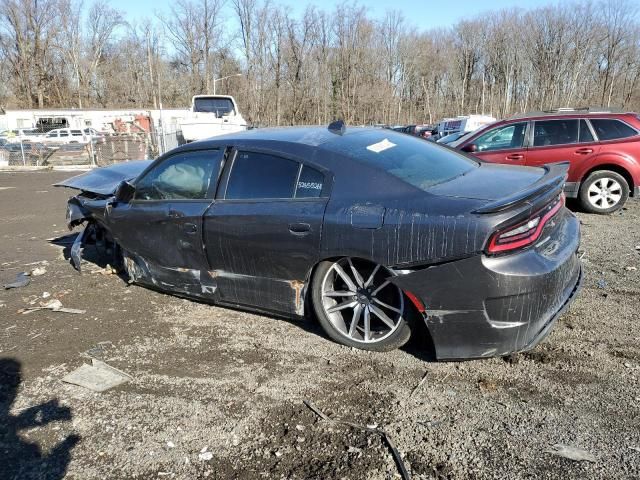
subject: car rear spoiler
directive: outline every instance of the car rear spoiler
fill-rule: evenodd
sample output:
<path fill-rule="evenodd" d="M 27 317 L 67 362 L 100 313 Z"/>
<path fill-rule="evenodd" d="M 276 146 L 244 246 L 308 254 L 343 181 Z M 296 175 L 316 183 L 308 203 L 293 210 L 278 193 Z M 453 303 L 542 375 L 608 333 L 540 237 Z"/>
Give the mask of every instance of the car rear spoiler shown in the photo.
<path fill-rule="evenodd" d="M 473 211 L 473 213 L 486 214 L 501 212 L 523 203 L 557 190 L 559 194 L 562 190 L 567 177 L 567 173 L 570 165 L 569 161 L 553 163 L 542 166 L 546 171 L 544 175 L 537 181 L 525 189 L 508 196 L 484 205 Z"/>

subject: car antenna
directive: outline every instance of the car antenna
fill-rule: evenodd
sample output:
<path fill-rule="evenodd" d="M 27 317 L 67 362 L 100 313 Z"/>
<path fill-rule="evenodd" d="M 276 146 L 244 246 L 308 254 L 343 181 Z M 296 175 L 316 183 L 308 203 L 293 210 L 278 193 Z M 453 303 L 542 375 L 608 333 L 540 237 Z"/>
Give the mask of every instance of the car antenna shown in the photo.
<path fill-rule="evenodd" d="M 328 129 L 330 132 L 338 135 L 342 135 L 344 134 L 346 130 L 346 126 L 343 120 L 339 119 L 329 124 Z"/>

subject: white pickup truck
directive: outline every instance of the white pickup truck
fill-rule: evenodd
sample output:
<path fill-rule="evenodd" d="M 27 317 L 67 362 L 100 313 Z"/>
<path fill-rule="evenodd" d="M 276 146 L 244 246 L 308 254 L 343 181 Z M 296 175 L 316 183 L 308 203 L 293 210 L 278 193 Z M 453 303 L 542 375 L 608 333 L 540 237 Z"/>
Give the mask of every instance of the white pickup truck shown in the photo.
<path fill-rule="evenodd" d="M 192 103 L 189 116 L 180 122 L 183 137 L 186 142 L 190 142 L 235 132 L 242 131 L 247 129 L 247 124 L 240 113 L 234 97 L 225 95 L 197 95 L 192 98 Z"/>

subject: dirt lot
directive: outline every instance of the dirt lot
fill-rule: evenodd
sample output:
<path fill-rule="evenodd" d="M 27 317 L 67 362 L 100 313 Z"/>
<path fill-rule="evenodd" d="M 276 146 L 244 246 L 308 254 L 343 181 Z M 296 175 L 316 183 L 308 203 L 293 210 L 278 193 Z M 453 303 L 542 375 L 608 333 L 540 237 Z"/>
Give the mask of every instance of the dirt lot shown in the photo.
<path fill-rule="evenodd" d="M 534 350 L 507 361 L 501 358 L 455 363 L 433 363 L 418 340 L 403 350 L 381 354 L 353 350 L 330 342 L 313 322 L 279 319 L 195 303 L 128 284 L 117 276 L 86 272 L 80 277 L 65 259 L 64 250 L 72 239 L 64 224 L 65 201 L 70 192 L 50 186 L 71 173 L 0 173 L 0 284 L 12 280 L 17 272 L 34 268 L 31 262 L 47 261 L 45 275 L 33 277 L 30 286 L 0 292 L 0 479 L 62 478 L 83 479 L 124 478 L 312 478 L 381 479 L 398 477 L 398 468 L 380 436 L 321 420 L 302 403 L 306 399 L 331 417 L 364 425 L 376 424 L 390 434 L 413 478 L 463 479 L 508 478 L 640 478 L 640 204 L 634 200 L 621 214 L 605 217 L 582 214 L 585 286 L 578 300 L 561 319 L 549 338 Z M 102 394 L 60 382 L 62 377 L 94 356 L 132 375 L 135 380 Z M 17 311 L 41 300 L 45 291 L 68 307 L 87 310 L 81 316 L 44 310 L 22 315 Z M 555 443 L 583 448 L 596 457 L 596 462 L 576 462 L 545 452 Z M 424 384 L 412 393 L 426 372 Z"/>

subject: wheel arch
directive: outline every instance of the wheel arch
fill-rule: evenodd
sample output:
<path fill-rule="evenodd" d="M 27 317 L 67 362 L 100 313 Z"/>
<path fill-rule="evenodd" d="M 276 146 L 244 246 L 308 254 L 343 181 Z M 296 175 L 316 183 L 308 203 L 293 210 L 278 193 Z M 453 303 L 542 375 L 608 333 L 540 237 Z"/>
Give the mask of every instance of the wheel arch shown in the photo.
<path fill-rule="evenodd" d="M 349 257 L 355 259 L 363 260 L 368 262 L 377 263 L 376 261 L 370 258 L 345 255 L 333 255 L 322 258 L 315 263 L 308 271 L 304 282 L 304 286 L 302 292 L 302 297 L 304 312 L 305 316 L 314 311 L 311 304 L 311 285 L 318 268 L 323 262 L 328 261 L 334 262 L 343 258 Z M 408 306 L 409 304 L 412 311 L 416 316 L 424 319 L 424 315 L 411 297 L 414 294 L 408 295 L 406 289 L 396 284 L 405 297 L 406 303 Z M 428 327 L 425 321 L 425 326 L 428 331 Z"/>
<path fill-rule="evenodd" d="M 582 188 L 582 185 L 585 181 L 592 173 L 600 171 L 612 171 L 621 175 L 625 180 L 629 188 L 629 196 L 634 198 L 635 194 L 635 185 L 633 177 L 630 171 L 624 166 L 618 163 L 602 163 L 593 166 L 584 172 L 580 180 L 580 185 Z"/>

